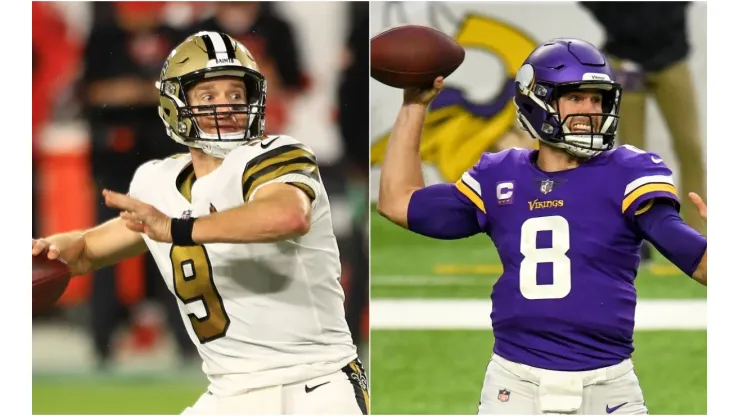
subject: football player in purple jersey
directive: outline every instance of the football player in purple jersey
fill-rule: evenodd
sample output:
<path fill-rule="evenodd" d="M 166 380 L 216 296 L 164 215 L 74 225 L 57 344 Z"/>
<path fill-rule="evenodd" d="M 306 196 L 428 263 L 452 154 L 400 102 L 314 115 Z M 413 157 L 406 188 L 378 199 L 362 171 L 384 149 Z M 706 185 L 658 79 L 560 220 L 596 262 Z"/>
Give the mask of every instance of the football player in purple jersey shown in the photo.
<path fill-rule="evenodd" d="M 681 271 L 706 286 L 707 239 L 679 218 L 679 202 L 671 171 L 658 155 L 629 146 L 614 147 L 622 91 L 604 55 L 592 44 L 576 39 L 555 39 L 537 46 L 517 72 L 515 100 L 519 125 L 541 143 L 538 150 L 511 149 L 493 154 L 488 152 L 454 184 L 424 185 L 419 154 L 420 138 L 428 105 L 443 86 L 441 76 L 429 90 L 407 89 L 389 141 L 382 169 L 377 209 L 382 216 L 413 232 L 437 239 L 459 239 L 485 232 L 496 246 L 504 271 L 493 287 L 491 320 L 495 339 L 493 355 L 486 372 L 478 410 L 480 414 L 605 413 L 647 414 L 643 395 L 631 361 L 637 296 L 634 284 L 640 260 L 640 241 L 648 240 Z M 706 206 L 697 194 L 690 195 L 706 221 Z"/>

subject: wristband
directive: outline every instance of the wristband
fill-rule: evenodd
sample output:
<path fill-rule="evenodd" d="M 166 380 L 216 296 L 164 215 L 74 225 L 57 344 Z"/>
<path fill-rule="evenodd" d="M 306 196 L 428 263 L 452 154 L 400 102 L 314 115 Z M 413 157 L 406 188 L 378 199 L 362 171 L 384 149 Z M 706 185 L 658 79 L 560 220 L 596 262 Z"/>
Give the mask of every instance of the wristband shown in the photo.
<path fill-rule="evenodd" d="M 197 218 L 193 217 L 186 219 L 171 218 L 171 232 L 173 245 L 178 246 L 193 246 L 197 245 L 192 238 L 192 234 L 194 223 Z"/>

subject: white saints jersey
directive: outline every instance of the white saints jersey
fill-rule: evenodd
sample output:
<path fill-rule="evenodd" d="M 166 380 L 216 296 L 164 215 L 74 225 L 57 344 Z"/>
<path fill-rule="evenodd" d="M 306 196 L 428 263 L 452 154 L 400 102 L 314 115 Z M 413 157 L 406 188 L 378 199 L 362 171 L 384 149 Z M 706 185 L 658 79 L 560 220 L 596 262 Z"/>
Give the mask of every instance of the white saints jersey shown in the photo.
<path fill-rule="evenodd" d="M 290 183 L 303 190 L 312 200 L 312 222 L 309 233 L 297 238 L 265 244 L 209 244 L 186 247 L 157 242 L 143 236 L 169 288 L 175 296 L 186 327 L 204 362 L 203 368 L 211 384 L 208 390 L 217 395 L 238 394 L 248 389 L 292 383 L 332 373 L 341 369 L 357 356 L 345 318 L 344 295 L 339 279 L 341 274 L 338 247 L 333 231 L 328 198 L 319 176 L 314 155 L 306 146 L 287 136 L 271 136 L 233 150 L 218 169 L 195 181 L 190 154 L 147 162 L 136 171 L 130 187 L 131 197 L 152 205 L 168 216 L 180 218 L 205 216 L 239 206 L 252 199 L 261 186 L 276 182 Z"/>

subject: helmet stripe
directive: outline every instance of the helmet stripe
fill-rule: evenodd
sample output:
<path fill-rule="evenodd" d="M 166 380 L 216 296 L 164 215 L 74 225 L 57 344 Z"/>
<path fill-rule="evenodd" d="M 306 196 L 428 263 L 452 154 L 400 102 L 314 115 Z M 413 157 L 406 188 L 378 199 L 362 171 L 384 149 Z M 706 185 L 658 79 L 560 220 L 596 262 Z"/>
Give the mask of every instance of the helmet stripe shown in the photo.
<path fill-rule="evenodd" d="M 202 36 L 208 52 L 209 60 L 230 60 L 235 58 L 233 48 L 220 34 L 213 32 L 207 32 Z M 228 43 L 230 47 L 226 47 Z M 229 53 L 229 49 L 231 49 L 231 53 Z"/>
<path fill-rule="evenodd" d="M 234 48 L 231 39 L 226 35 L 222 33 L 220 35 L 224 43 L 227 55 L 230 60 L 236 59 L 236 56 Z"/>
<path fill-rule="evenodd" d="M 206 50 L 208 55 L 209 62 L 211 60 L 215 60 L 216 58 L 216 51 L 213 43 L 210 36 L 207 34 L 205 34 L 201 36 L 201 38 L 206 46 Z"/>

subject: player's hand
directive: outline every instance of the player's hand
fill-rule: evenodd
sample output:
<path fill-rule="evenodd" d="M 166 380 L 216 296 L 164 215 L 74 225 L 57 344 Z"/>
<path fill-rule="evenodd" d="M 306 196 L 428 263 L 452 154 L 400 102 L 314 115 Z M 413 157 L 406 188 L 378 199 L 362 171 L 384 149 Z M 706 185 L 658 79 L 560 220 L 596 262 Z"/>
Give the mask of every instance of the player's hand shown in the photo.
<path fill-rule="evenodd" d="M 688 195 L 692 202 L 694 203 L 698 210 L 701 217 L 706 221 L 707 219 L 707 206 L 705 202 L 703 200 L 698 194 L 691 192 Z"/>
<path fill-rule="evenodd" d="M 84 256 L 85 246 L 84 234 L 73 232 L 67 233 L 59 234 L 38 239 L 32 239 L 32 256 L 45 256 L 51 260 L 61 260 L 67 263 L 72 276 L 82 275 L 90 271 L 90 264 Z"/>
<path fill-rule="evenodd" d="M 60 257 L 60 252 L 59 248 L 53 245 L 48 241 L 41 239 L 32 239 L 32 256 L 36 256 L 46 252 L 48 258 L 53 260 Z"/>
<path fill-rule="evenodd" d="M 434 85 L 430 88 L 408 88 L 404 89 L 404 105 L 415 104 L 420 104 L 425 107 L 429 105 L 434 98 L 439 94 L 443 87 L 444 81 L 444 77 L 440 76 L 434 80 Z"/>
<path fill-rule="evenodd" d="M 123 194 L 108 190 L 103 190 L 103 195 L 107 206 L 121 210 L 120 217 L 125 221 L 127 228 L 133 231 L 146 234 L 151 239 L 159 242 L 172 243 L 171 226 L 171 218 L 161 212 L 151 205 L 142 202 Z"/>

